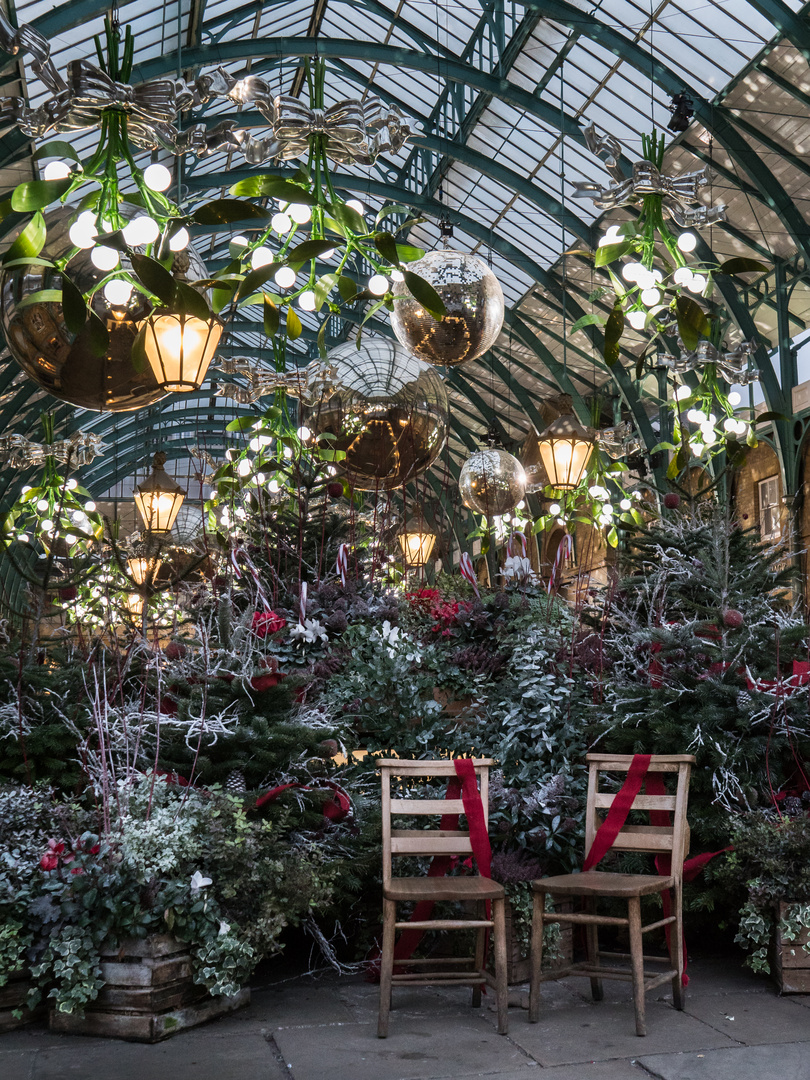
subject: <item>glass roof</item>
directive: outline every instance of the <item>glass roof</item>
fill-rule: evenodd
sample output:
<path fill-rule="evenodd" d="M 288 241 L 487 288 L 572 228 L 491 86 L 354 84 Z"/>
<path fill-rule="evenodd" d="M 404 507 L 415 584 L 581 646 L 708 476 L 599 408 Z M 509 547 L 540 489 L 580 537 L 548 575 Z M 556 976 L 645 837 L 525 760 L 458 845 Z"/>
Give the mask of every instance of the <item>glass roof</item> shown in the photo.
<path fill-rule="evenodd" d="M 548 418 L 548 404 L 571 392 L 582 401 L 616 389 L 587 332 L 569 333 L 580 314 L 600 310 L 599 275 L 576 251 L 596 244 L 602 219 L 590 200 L 573 197 L 576 182 L 608 183 L 604 165 L 587 150 L 581 132 L 590 122 L 621 140 L 626 164 L 640 157 L 641 134 L 654 128 L 668 137 L 667 172 L 689 172 L 710 161 L 716 174 L 706 201 L 728 204 L 728 221 L 703 232 L 718 259 L 737 253 L 783 260 L 791 283 L 800 281 L 810 258 L 809 164 L 810 32 L 801 0 L 597 0 L 545 0 L 532 8 L 505 0 L 494 4 L 452 0 L 298 0 L 248 3 L 190 0 L 160 3 L 119 3 L 117 17 L 136 33 L 136 76 L 194 76 L 221 64 L 227 72 L 260 75 L 284 93 L 300 89 L 300 39 L 315 39 L 327 62 L 327 103 L 374 92 L 420 121 L 422 137 L 370 167 L 336 167 L 338 184 L 374 210 L 389 200 L 408 203 L 426 220 L 412 228 L 411 242 L 429 249 L 439 245 L 438 220 L 445 215 L 454 223 L 453 245 L 488 259 L 502 285 L 509 311 L 502 335 L 492 353 L 448 376 L 454 432 L 445 464 L 454 471 L 495 416 L 506 438 L 517 443 Z M 173 441 L 181 458 L 193 444 L 221 453 L 224 426 L 235 407 L 209 387 L 186 399 L 171 398 L 143 413 L 98 416 L 61 407 L 65 425 L 102 431 L 120 450 L 87 471 L 102 492 L 143 464 L 159 442 Z M 101 32 L 108 7 L 90 0 L 68 3 L 22 0 L 14 7 L 16 24 L 33 23 L 49 39 L 56 67 L 94 54 L 93 36 Z M 46 396 L 23 377 L 7 354 L 0 364 L 0 403 L 5 431 L 31 432 Z M 250 169 L 234 156 L 221 153 L 184 162 L 184 183 L 195 200 L 216 195 Z M 769 349 L 778 338 L 772 280 L 766 274 L 739 299 Z M 37 174 L 30 143 L 6 128 L 0 155 L 2 191 Z M 6 58 L 2 91 L 40 105 L 48 94 L 27 59 Z M 228 354 L 266 356 L 268 343 L 247 308 L 223 345 Z M 629 374 L 622 391 L 625 411 L 635 399 L 651 416 L 657 407 L 653 385 L 633 383 L 633 361 L 642 341 L 630 338 L 622 361 Z M 668 132 L 670 96 L 684 89 L 696 100 L 696 119 L 684 134 Z M 807 287 L 790 290 L 791 334 L 803 333 L 810 317 Z M 216 123 L 234 107 L 216 100 L 182 121 Z M 212 267 L 226 259 L 228 234 L 219 234 L 199 251 Z M 269 133 L 260 114 L 245 109 L 243 116 L 257 138 Z M 95 131 L 70 135 L 81 155 L 95 145 Z M 305 334 L 295 346 L 302 364 L 311 345 Z M 374 319 L 371 333 L 390 334 L 386 321 Z"/>

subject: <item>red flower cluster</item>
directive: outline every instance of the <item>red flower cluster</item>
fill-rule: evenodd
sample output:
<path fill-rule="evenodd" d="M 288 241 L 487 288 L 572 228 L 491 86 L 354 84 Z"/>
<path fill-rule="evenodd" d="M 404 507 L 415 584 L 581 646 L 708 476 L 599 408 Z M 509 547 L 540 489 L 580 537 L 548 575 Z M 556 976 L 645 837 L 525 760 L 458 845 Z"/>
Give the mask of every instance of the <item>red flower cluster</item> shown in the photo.
<path fill-rule="evenodd" d="M 439 590 L 432 588 L 422 588 L 416 591 L 408 592 L 405 595 L 412 606 L 423 608 L 427 610 L 440 601 L 441 597 Z"/>
<path fill-rule="evenodd" d="M 449 628 L 451 624 L 455 622 L 460 613 L 466 613 L 471 610 L 472 604 L 466 601 L 440 601 L 431 606 L 430 613 L 437 621 L 431 629 L 435 633 L 440 633 L 445 637 L 451 636 L 452 632 Z"/>
<path fill-rule="evenodd" d="M 252 631 L 260 638 L 264 638 L 277 632 L 284 628 L 287 624 L 287 620 L 273 612 L 257 612 L 254 613 L 251 626 Z"/>
<path fill-rule="evenodd" d="M 48 872 L 58 868 L 60 864 L 67 864 L 75 860 L 77 852 L 93 855 L 99 854 L 100 847 L 97 843 L 84 852 L 80 845 L 76 852 L 68 850 L 65 843 L 52 838 L 48 842 L 48 851 L 40 858 L 40 866 L 42 870 Z M 76 875 L 85 873 L 83 868 L 72 868 L 71 873 Z"/>

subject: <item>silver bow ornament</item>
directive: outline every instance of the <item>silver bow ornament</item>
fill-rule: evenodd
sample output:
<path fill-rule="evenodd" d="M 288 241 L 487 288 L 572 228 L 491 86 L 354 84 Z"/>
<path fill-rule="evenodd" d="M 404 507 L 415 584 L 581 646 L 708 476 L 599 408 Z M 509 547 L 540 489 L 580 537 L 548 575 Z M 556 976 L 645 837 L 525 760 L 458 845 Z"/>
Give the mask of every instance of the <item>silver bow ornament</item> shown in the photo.
<path fill-rule="evenodd" d="M 216 395 L 234 400 L 241 404 L 251 404 L 280 390 L 285 391 L 289 396 L 298 398 L 304 406 L 311 406 L 332 396 L 337 390 L 335 367 L 316 360 L 305 367 L 277 372 L 259 367 L 248 357 L 234 357 L 227 360 L 219 360 L 217 366 L 224 375 L 237 374 L 247 378 L 248 386 L 232 383 L 219 383 Z"/>
<path fill-rule="evenodd" d="M 655 164 L 646 160 L 635 162 L 632 167 L 632 177 L 625 178 L 618 164 L 619 142 L 612 136 L 599 136 L 591 124 L 583 133 L 589 149 L 597 156 L 605 156 L 605 164 L 616 182 L 605 187 L 592 182 L 578 182 L 574 184 L 574 197 L 591 197 L 598 209 L 609 210 L 621 206 L 640 202 L 646 196 L 659 194 L 662 198 L 662 211 L 681 228 L 705 226 L 726 219 L 726 207 L 691 207 L 687 204 L 697 202 L 701 189 L 709 185 L 713 177 L 713 171 L 706 167 L 695 172 L 672 177 L 662 174 Z"/>
<path fill-rule="evenodd" d="M 627 421 L 623 421 L 612 427 L 595 430 L 595 436 L 600 448 L 610 457 L 615 460 L 630 454 L 638 452 L 641 448 L 641 442 L 632 425 Z"/>
<path fill-rule="evenodd" d="M 47 458 L 54 458 L 65 464 L 75 467 L 91 463 L 106 448 L 99 435 L 89 432 L 76 432 L 70 438 L 47 444 L 43 444 L 30 441 L 23 436 L 15 434 L 0 437 L 0 461 L 14 468 L 26 468 L 42 464 Z"/>
<path fill-rule="evenodd" d="M 667 368 L 676 374 L 682 374 L 689 371 L 701 369 L 709 364 L 715 365 L 718 373 L 726 382 L 745 386 L 760 379 L 760 372 L 755 368 L 750 367 L 750 359 L 757 346 L 756 340 L 743 341 L 730 350 L 720 350 L 708 341 L 700 341 L 695 350 L 686 350 L 682 341 L 678 339 L 681 354 L 677 357 L 670 354 L 662 354 L 656 359 L 659 366 Z"/>

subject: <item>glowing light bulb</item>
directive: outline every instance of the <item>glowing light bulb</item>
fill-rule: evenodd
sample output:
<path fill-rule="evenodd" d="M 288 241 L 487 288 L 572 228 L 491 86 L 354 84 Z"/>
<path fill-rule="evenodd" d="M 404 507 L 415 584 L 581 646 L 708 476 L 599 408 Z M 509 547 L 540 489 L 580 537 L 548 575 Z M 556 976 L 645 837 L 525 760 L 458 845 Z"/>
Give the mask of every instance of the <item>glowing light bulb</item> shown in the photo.
<path fill-rule="evenodd" d="M 614 225 L 609 227 L 606 233 L 599 241 L 598 246 L 603 247 L 621 242 L 622 238 L 619 232 L 619 226 Z"/>
<path fill-rule="evenodd" d="M 305 442 L 311 438 L 312 432 L 306 425 L 301 425 L 297 430 L 297 434 L 299 439 L 303 442 Z"/>
<path fill-rule="evenodd" d="M 346 202 L 346 206 L 347 206 L 353 209 L 362 216 L 366 213 L 366 208 L 361 201 L 355 199 L 351 199 Z"/>
<path fill-rule="evenodd" d="M 78 486 L 77 480 L 73 479 L 69 479 L 66 483 L 67 490 L 75 490 Z"/>
<path fill-rule="evenodd" d="M 188 245 L 190 240 L 190 236 L 188 231 L 185 227 L 181 227 L 169 240 L 169 248 L 173 251 L 183 251 Z"/>
<path fill-rule="evenodd" d="M 18 537 L 19 542 L 24 543 L 29 543 L 29 535 L 26 533 L 21 533 Z"/>
<path fill-rule="evenodd" d="M 696 294 L 702 293 L 706 287 L 707 283 L 707 278 L 703 275 L 699 274 L 695 274 L 687 285 L 688 290 Z"/>
<path fill-rule="evenodd" d="M 133 286 L 130 282 L 119 279 L 115 279 L 106 283 L 103 290 L 104 297 L 108 302 L 114 306 L 123 306 L 127 304 L 131 296 L 133 290 Z"/>
<path fill-rule="evenodd" d="M 71 533 L 67 533 L 64 538 L 68 546 L 72 545 L 77 542 L 77 537 Z"/>
<path fill-rule="evenodd" d="M 391 273 L 391 279 L 395 282 L 400 283 L 404 281 L 404 275 L 401 271 L 397 270 L 393 270 Z"/>
<path fill-rule="evenodd" d="M 704 450 L 704 445 L 699 442 L 691 442 L 691 450 L 694 455 L 698 457 L 701 456 Z"/>
<path fill-rule="evenodd" d="M 677 388 L 675 396 L 677 400 L 681 401 L 684 400 L 690 396 L 692 392 L 690 387 L 686 385 L 682 385 Z"/>
<path fill-rule="evenodd" d="M 119 254 L 115 249 L 101 245 L 94 247 L 91 252 L 91 261 L 97 268 L 103 271 L 110 271 L 118 267 L 119 263 Z"/>
<path fill-rule="evenodd" d="M 240 477 L 245 477 L 249 475 L 252 467 L 250 461 L 247 459 L 241 459 L 237 466 L 237 472 Z"/>
<path fill-rule="evenodd" d="M 677 239 L 677 246 L 683 253 L 689 253 L 693 251 L 697 244 L 697 238 L 695 234 L 691 232 L 684 232 L 679 235 Z"/>
<path fill-rule="evenodd" d="M 322 252 L 319 257 L 323 260 L 331 260 L 335 253 L 335 249 L 329 249 L 329 250 Z"/>
<path fill-rule="evenodd" d="M 160 227 L 156 221 L 147 215 L 139 215 L 126 224 L 122 230 L 123 236 L 127 244 L 132 247 L 144 246 L 155 242 L 160 234 Z"/>
<path fill-rule="evenodd" d="M 300 294 L 298 301 L 300 308 L 305 311 L 314 311 L 317 303 L 315 293 L 311 290 L 306 290 Z"/>
<path fill-rule="evenodd" d="M 258 269 L 264 266 L 268 265 L 274 261 L 274 255 L 272 251 L 265 246 L 260 246 L 252 252 L 251 259 L 251 265 L 253 269 Z"/>
<path fill-rule="evenodd" d="M 634 310 L 627 313 L 626 318 L 631 327 L 635 330 L 643 330 L 645 326 L 647 317 L 647 313 L 643 311 Z"/>
<path fill-rule="evenodd" d="M 549 506 L 549 513 L 555 516 L 560 514 L 561 508 L 560 504 L 555 502 Z"/>
<path fill-rule="evenodd" d="M 298 204 L 292 203 L 286 209 L 286 213 L 296 224 L 304 224 L 310 221 L 311 215 L 311 211 L 310 207 L 304 204 Z"/>
<path fill-rule="evenodd" d="M 623 498 L 620 502 L 620 507 L 623 511 L 627 511 L 631 509 L 632 505 L 630 498 Z"/>
<path fill-rule="evenodd" d="M 96 506 L 95 502 L 91 500 L 84 504 L 84 509 L 87 513 L 91 513 L 96 511 Z"/>
<path fill-rule="evenodd" d="M 736 433 L 737 425 L 737 421 L 732 417 L 727 417 L 723 422 L 723 429 L 728 433 Z"/>
<path fill-rule="evenodd" d="M 249 239 L 243 235 L 237 235 L 231 239 L 230 244 L 236 248 L 243 249 L 249 246 Z"/>
<path fill-rule="evenodd" d="M 733 408 L 741 403 L 741 396 L 737 391 L 732 391 L 728 396 L 728 402 Z"/>
<path fill-rule="evenodd" d="M 83 249 L 93 248 L 97 232 L 94 225 L 84 221 L 79 220 L 70 227 L 69 236 L 71 242 L 77 247 Z"/>
<path fill-rule="evenodd" d="M 70 175 L 71 169 L 69 165 L 62 161 L 52 161 L 45 165 L 43 172 L 43 178 L 46 180 L 58 180 L 66 178 Z"/>
<path fill-rule="evenodd" d="M 676 285 L 684 286 L 688 287 L 693 279 L 693 272 L 687 267 L 680 267 L 673 273 L 673 280 Z"/>
<path fill-rule="evenodd" d="M 163 165 L 158 163 L 152 163 L 144 171 L 143 177 L 144 181 L 148 187 L 155 191 L 161 192 L 167 190 L 171 184 L 172 180 L 171 172 Z"/>
<path fill-rule="evenodd" d="M 271 228 L 280 235 L 285 235 L 292 229 L 292 219 L 285 213 L 276 213 L 271 220 Z"/>
<path fill-rule="evenodd" d="M 389 284 L 388 278 L 380 274 L 375 274 L 369 278 L 367 283 L 369 291 L 378 296 L 384 295 L 387 292 Z"/>
<path fill-rule="evenodd" d="M 49 504 L 48 500 L 42 499 L 37 502 L 36 507 L 39 512 L 46 512 L 49 508 Z"/>
<path fill-rule="evenodd" d="M 295 283 L 297 274 L 290 266 L 284 266 L 279 269 L 274 276 L 275 283 L 281 288 L 291 288 Z"/>
<path fill-rule="evenodd" d="M 279 482 L 275 479 L 271 479 L 268 484 L 268 490 L 272 493 L 277 493 L 279 490 Z"/>
<path fill-rule="evenodd" d="M 46 518 L 41 521 L 40 526 L 43 532 L 50 533 L 53 529 L 53 520 Z"/>
<path fill-rule="evenodd" d="M 638 280 L 639 273 L 644 273 L 645 269 L 640 262 L 635 261 L 624 264 L 621 272 L 624 279 L 629 282 L 634 282 Z"/>

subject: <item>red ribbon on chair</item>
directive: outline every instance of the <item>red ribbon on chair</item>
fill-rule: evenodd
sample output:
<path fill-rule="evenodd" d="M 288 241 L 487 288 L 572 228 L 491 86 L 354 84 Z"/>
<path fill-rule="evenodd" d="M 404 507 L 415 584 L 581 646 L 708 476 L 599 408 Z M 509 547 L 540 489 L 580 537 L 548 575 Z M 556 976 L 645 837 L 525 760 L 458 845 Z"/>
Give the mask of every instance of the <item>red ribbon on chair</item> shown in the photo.
<path fill-rule="evenodd" d="M 461 796 L 469 829 L 472 851 L 482 877 L 491 878 L 491 848 L 485 821 L 482 801 L 472 760 L 468 758 L 454 760 L 454 767 L 457 775 L 449 779 L 446 795 L 447 800 L 457 799 Z M 404 930 L 395 944 L 394 959 L 401 961 L 409 959 L 421 941 L 426 931 L 422 930 Z M 444 877 L 453 864 L 454 856 L 434 856 L 428 870 L 427 877 Z M 435 907 L 433 901 L 421 901 L 416 906 L 409 920 L 415 922 L 429 920 Z M 460 814 L 448 814 L 441 817 L 440 830 L 454 831 L 458 829 Z M 486 901 L 487 918 L 491 917 L 491 904 Z"/>

